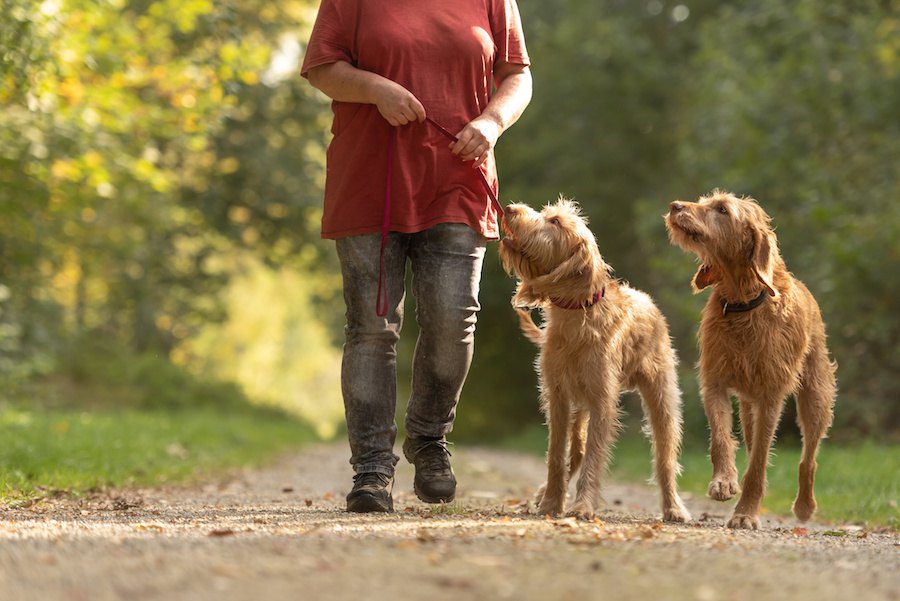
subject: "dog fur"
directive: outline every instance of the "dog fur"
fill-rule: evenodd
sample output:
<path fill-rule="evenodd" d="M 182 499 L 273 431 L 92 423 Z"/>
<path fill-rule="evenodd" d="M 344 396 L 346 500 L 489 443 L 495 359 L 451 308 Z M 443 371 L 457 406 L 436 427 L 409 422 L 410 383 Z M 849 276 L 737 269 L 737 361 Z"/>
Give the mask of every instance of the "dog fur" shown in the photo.
<path fill-rule="evenodd" d="M 825 328 L 818 305 L 806 286 L 788 271 L 780 255 L 769 215 L 753 200 L 717 190 L 696 202 L 672 202 L 665 221 L 672 243 L 697 255 L 702 263 L 691 282 L 695 293 L 709 286 L 713 289 L 702 313 L 699 336 L 700 355 L 699 370 L 701 392 L 710 430 L 710 451 L 713 473 L 707 494 L 720 502 L 742 493 L 727 524 L 730 528 L 757 529 L 760 524 L 758 514 L 765 491 L 767 462 L 786 396 L 796 396 L 798 422 L 804 442 L 799 471 L 799 490 L 792 509 L 797 518 L 807 521 L 817 508 L 813 491 L 818 445 L 831 426 L 836 392 L 835 367 L 827 352 Z M 738 397 L 741 428 L 748 455 L 748 465 L 740 487 L 734 458 L 738 443 L 732 434 L 732 393 Z M 726 313 L 724 308 L 748 303 L 756 299 L 763 299 L 759 306 L 745 311 Z"/>
<path fill-rule="evenodd" d="M 537 491 L 536 500 L 540 514 L 560 515 L 563 511 L 570 477 L 580 468 L 575 499 L 566 514 L 587 520 L 593 518 L 600 491 L 600 480 L 605 471 L 620 426 L 619 396 L 624 389 L 637 389 L 642 396 L 644 413 L 649 425 L 644 431 L 652 435 L 655 476 L 661 489 L 663 518 L 668 521 L 683 522 L 691 519 L 677 492 L 678 458 L 681 442 L 681 402 L 676 373 L 677 358 L 671 344 L 667 323 L 649 296 L 614 279 L 576 203 L 562 198 L 537 213 L 526 205 L 512 204 L 505 209 L 504 236 L 499 251 L 505 270 L 520 279 L 512 303 L 518 310 L 523 333 L 541 349 L 536 364 L 539 376 L 541 405 L 549 428 L 546 483 Z M 543 311 L 543 328 L 537 327 L 530 317 L 532 307 Z"/>

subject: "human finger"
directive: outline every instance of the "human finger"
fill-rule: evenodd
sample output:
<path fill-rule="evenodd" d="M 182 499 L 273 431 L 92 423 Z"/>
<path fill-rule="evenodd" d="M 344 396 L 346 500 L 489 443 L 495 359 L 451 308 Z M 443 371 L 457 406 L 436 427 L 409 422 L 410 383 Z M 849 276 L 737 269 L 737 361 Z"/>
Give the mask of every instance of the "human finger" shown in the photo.
<path fill-rule="evenodd" d="M 415 96 L 412 96 L 411 101 L 411 109 L 414 115 L 414 119 L 420 122 L 424 121 L 427 115 L 424 106 L 418 100 Z"/>
<path fill-rule="evenodd" d="M 449 147 L 452 153 L 459 156 L 463 150 L 470 142 L 473 133 L 466 128 L 464 128 L 456 134 L 456 140 L 450 143 Z"/>

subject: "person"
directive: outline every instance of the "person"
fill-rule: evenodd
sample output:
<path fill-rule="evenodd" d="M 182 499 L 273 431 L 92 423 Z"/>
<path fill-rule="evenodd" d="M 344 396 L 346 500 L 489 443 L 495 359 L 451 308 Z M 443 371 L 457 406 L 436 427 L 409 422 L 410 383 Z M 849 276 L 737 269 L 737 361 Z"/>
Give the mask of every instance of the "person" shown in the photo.
<path fill-rule="evenodd" d="M 493 150 L 500 135 L 518 119 L 531 99 L 532 82 L 520 15 L 515 0 L 466 0 L 450 3 L 431 0 L 322 0 L 301 68 L 301 75 L 332 100 L 332 139 L 328 147 L 321 236 L 334 240 L 342 272 L 346 319 L 341 378 L 354 484 L 346 499 L 348 512 L 392 512 L 392 492 L 395 464 L 396 350 L 403 319 L 406 265 L 410 262 L 419 333 L 412 362 L 411 394 L 406 408 L 404 455 L 415 467 L 414 491 L 424 503 L 452 502 L 457 487 L 445 436 L 452 430 L 459 398 L 472 360 L 481 271 L 487 241 L 499 238 L 499 212 L 490 197 L 498 188 Z"/>

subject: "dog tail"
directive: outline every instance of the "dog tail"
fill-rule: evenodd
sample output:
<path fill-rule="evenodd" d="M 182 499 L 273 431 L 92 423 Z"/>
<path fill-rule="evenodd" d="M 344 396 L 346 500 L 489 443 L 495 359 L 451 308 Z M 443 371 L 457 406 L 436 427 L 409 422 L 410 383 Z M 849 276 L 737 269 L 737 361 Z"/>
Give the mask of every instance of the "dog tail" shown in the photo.
<path fill-rule="evenodd" d="M 540 348 L 544 341 L 544 331 L 534 323 L 530 311 L 522 309 L 516 309 L 519 317 L 520 325 L 523 335 Z"/>

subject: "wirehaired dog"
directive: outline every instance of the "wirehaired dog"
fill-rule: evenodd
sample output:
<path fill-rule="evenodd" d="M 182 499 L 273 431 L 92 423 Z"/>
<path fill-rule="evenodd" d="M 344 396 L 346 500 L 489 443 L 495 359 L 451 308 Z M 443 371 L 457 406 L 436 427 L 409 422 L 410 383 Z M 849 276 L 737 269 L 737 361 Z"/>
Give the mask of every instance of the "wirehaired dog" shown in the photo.
<path fill-rule="evenodd" d="M 817 303 L 805 285 L 791 275 L 779 253 L 770 218 L 755 200 L 716 190 L 709 196 L 700 198 L 698 203 L 673 201 L 665 220 L 671 241 L 683 249 L 697 254 L 702 263 L 691 282 L 695 293 L 707 287 L 713 288 L 702 314 L 699 336 L 700 356 L 700 386 L 710 430 L 710 456 L 714 473 L 707 494 L 720 502 L 742 493 L 727 526 L 733 528 L 758 529 L 758 514 L 766 486 L 766 467 L 786 396 L 795 395 L 803 448 L 799 471 L 799 490 L 792 510 L 798 519 L 806 521 L 817 509 L 813 491 L 818 446 L 832 422 L 836 390 L 834 363 L 829 359 L 825 328 Z M 741 428 L 748 455 L 748 467 L 739 487 L 735 462 L 737 443 L 732 434 L 732 393 L 738 396 Z"/>
<path fill-rule="evenodd" d="M 569 479 L 580 467 L 575 499 L 566 514 L 591 520 L 599 497 L 601 477 L 606 469 L 620 426 L 619 396 L 624 389 L 637 389 L 642 395 L 645 418 L 650 422 L 644 431 L 652 435 L 655 475 L 662 492 L 663 519 L 683 523 L 691 518 L 677 493 L 678 458 L 681 442 L 681 402 L 676 373 L 676 360 L 666 321 L 649 296 L 616 280 L 599 252 L 595 239 L 575 202 L 561 198 L 538 213 L 522 203 L 505 207 L 504 234 L 499 250 L 505 270 L 520 279 L 512 303 L 518 310 L 522 331 L 541 350 L 536 365 L 540 382 L 541 405 L 549 428 L 546 483 L 539 489 L 536 499 L 539 513 L 555 515 L 563 513 Z M 538 328 L 524 308 L 541 308 L 544 327 Z"/>

